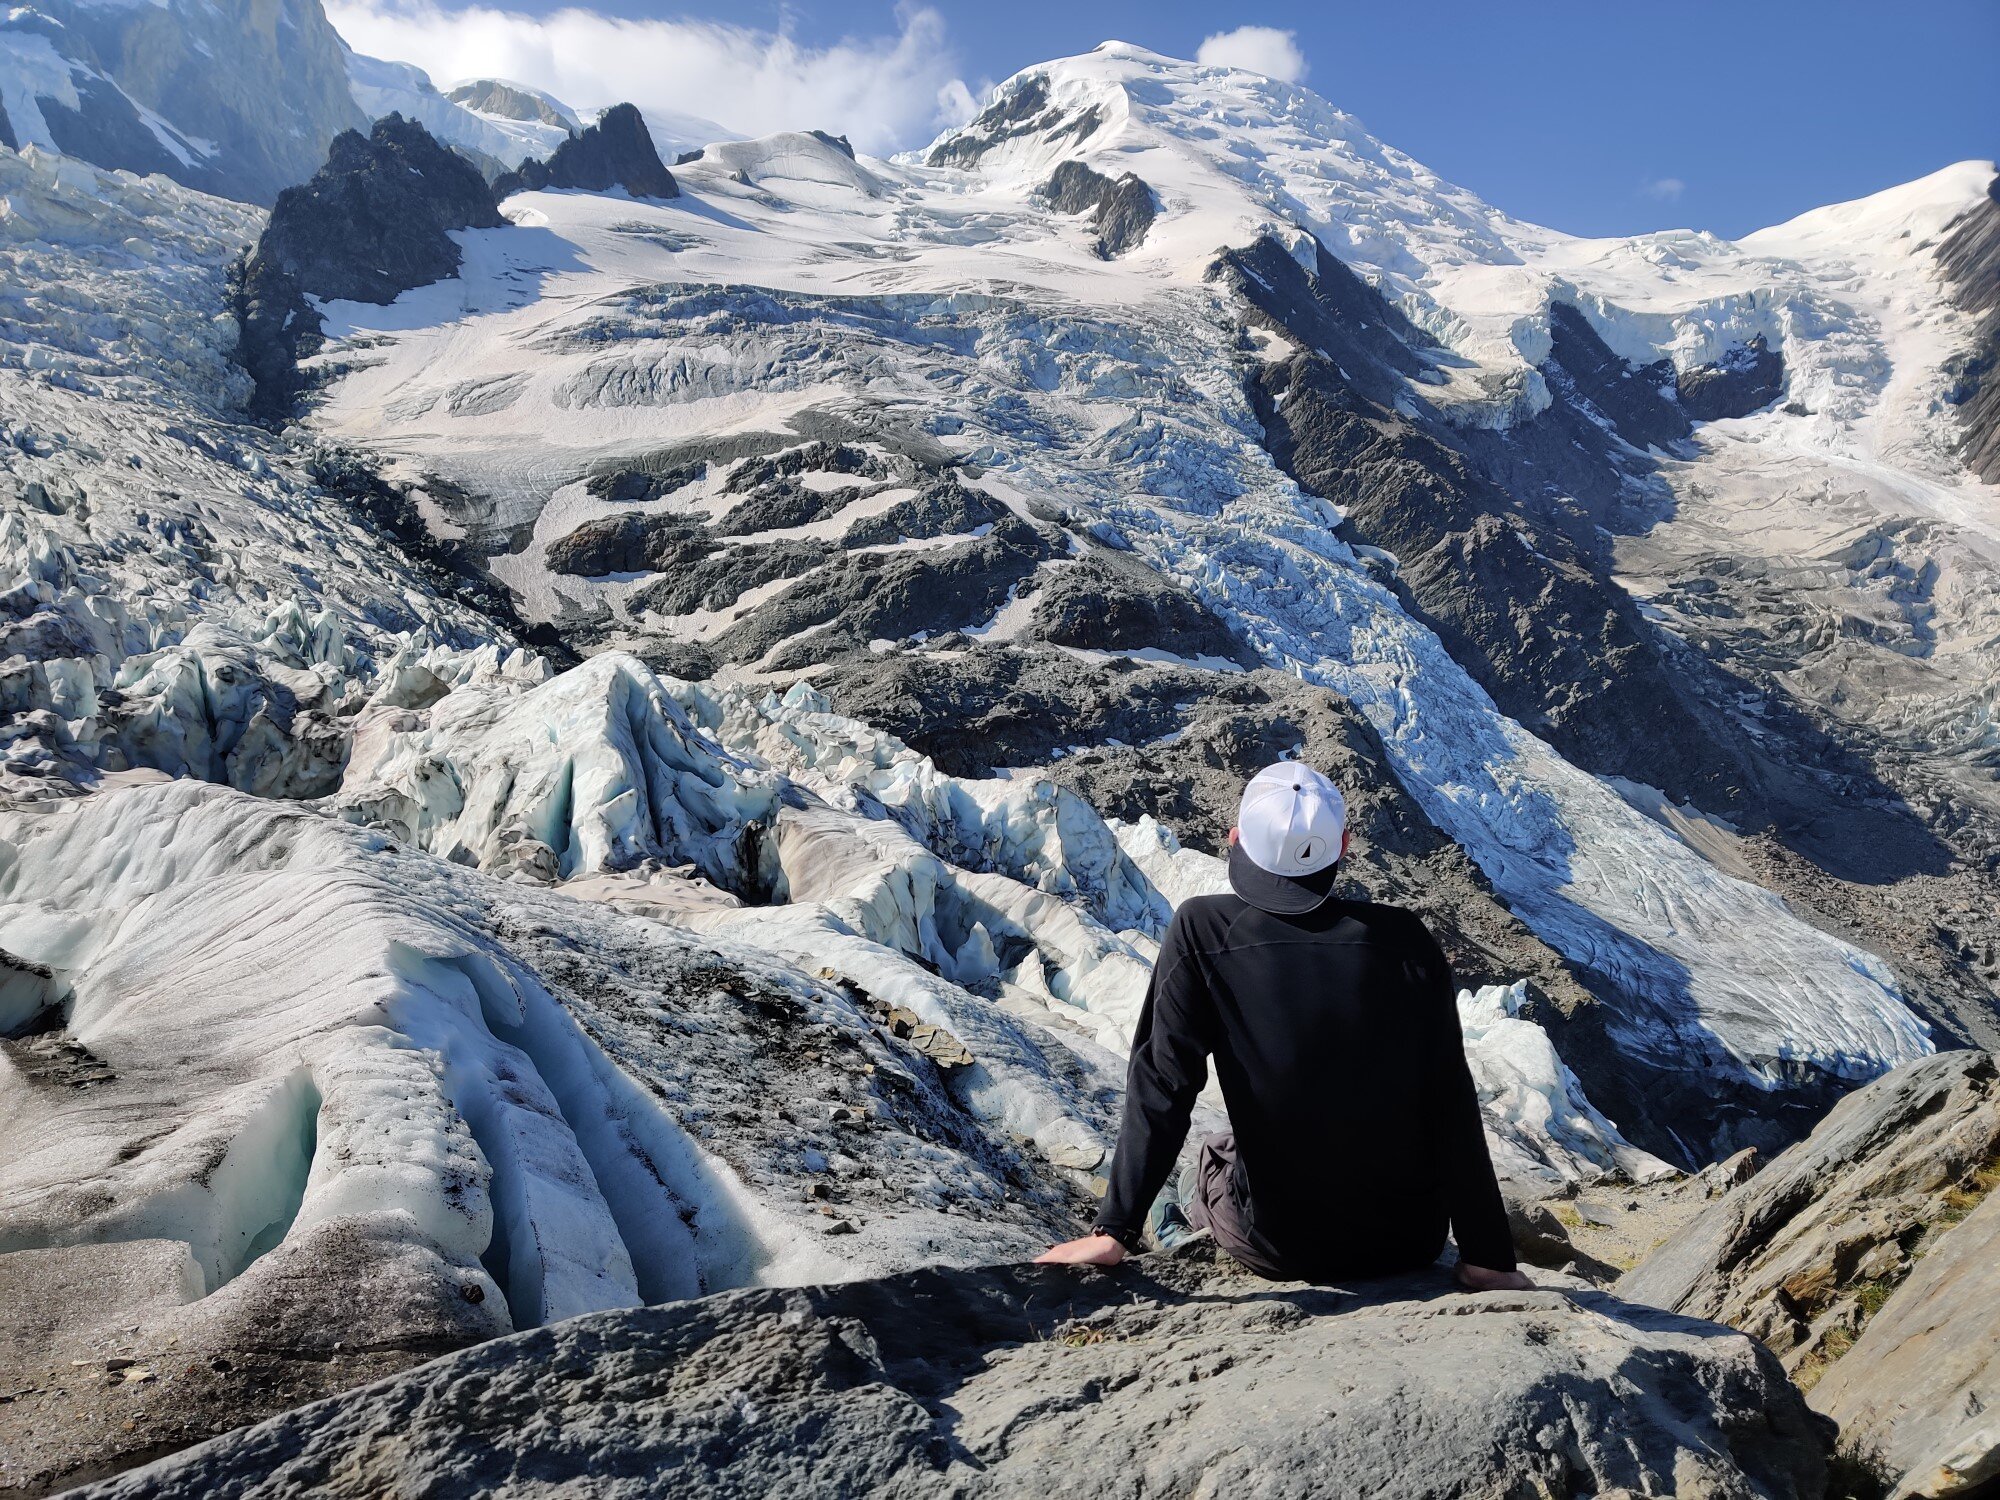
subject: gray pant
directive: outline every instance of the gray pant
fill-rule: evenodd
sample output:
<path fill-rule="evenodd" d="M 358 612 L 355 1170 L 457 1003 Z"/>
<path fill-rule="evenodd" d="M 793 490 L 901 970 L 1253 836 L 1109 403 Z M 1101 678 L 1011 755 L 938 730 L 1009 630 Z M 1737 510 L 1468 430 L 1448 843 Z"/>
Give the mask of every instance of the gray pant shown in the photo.
<path fill-rule="evenodd" d="M 1184 1213 L 1194 1228 L 1209 1230 L 1219 1248 L 1248 1269 L 1269 1279 L 1293 1279 L 1283 1268 L 1279 1256 L 1248 1221 L 1238 1190 L 1236 1143 L 1232 1132 L 1204 1137 L 1192 1170 L 1192 1181 L 1183 1181 Z"/>

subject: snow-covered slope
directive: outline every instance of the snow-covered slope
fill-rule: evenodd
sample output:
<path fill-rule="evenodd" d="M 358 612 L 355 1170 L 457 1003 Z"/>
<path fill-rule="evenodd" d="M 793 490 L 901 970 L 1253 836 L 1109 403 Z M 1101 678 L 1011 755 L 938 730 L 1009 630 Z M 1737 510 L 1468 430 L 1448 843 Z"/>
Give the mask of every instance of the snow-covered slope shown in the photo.
<path fill-rule="evenodd" d="M 317 0 L 160 0 L 153 4 L 103 3 L 99 0 L 35 0 L 0 13 L 0 144 L 60 150 L 100 166 L 167 175 L 183 183 L 244 200 L 268 203 L 285 187 L 310 175 L 338 131 L 366 123 L 348 90 L 340 42 Z"/>

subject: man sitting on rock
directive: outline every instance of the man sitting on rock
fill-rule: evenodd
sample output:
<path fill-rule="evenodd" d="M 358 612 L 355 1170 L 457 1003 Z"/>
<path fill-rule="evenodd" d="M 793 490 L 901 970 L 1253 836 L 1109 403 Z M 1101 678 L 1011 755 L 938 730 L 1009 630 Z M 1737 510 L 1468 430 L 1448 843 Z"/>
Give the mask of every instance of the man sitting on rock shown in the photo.
<path fill-rule="evenodd" d="M 1101 1213 L 1090 1235 L 1052 1247 L 1040 1262 L 1113 1266 L 1140 1246 L 1142 1224 L 1174 1168 L 1212 1055 L 1234 1132 L 1206 1138 L 1175 1199 L 1163 1198 L 1153 1217 L 1155 1237 L 1170 1246 L 1205 1228 L 1232 1258 L 1266 1278 L 1329 1281 L 1405 1272 L 1433 1264 L 1451 1231 L 1459 1247 L 1458 1282 L 1471 1290 L 1526 1289 L 1485 1142 L 1474 1085 L 1466 1062 L 1448 961 L 1417 915 L 1394 907 L 1330 896 L 1347 842 L 1345 799 L 1329 780 L 1306 765 L 1282 762 L 1259 773 L 1246 789 L 1229 843 L 1229 893 L 1192 898 L 1179 907 L 1163 940 L 1131 1052 L 1123 1123 Z"/>

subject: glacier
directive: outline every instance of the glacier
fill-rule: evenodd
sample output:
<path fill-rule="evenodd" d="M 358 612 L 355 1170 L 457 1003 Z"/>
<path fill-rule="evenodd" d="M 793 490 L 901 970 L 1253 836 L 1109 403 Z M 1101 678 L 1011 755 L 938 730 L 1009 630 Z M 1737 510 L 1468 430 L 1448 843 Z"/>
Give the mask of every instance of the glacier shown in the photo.
<path fill-rule="evenodd" d="M 1111 48 L 1049 67 L 1051 109 L 1100 121 L 1084 150 L 1140 172 L 1168 208 L 1144 244 L 1109 270 L 1071 230 L 1031 211 L 1036 179 L 1075 141 L 1027 134 L 997 143 L 968 170 L 872 162 L 874 189 L 835 182 L 781 150 L 750 184 L 704 160 L 682 167 L 688 197 L 669 205 L 522 193 L 505 211 L 538 238 L 510 249 L 519 230 L 468 231 L 462 283 L 411 294 L 386 314 L 351 304 L 328 309 L 348 339 L 341 376 L 312 420 L 323 431 L 494 497 L 493 524 L 534 525 L 534 542 L 499 564 L 500 574 L 549 616 L 608 610 L 612 643 L 632 647 L 662 629 L 712 640 L 785 593 L 744 595 L 727 618 L 659 618 L 634 607 L 637 581 L 575 579 L 535 568 L 536 554 L 574 521 L 582 471 L 679 443 L 845 414 L 902 423 L 981 472 L 979 486 L 1024 517 L 1051 506 L 1080 528 L 1102 527 L 1232 625 L 1265 661 L 1335 689 L 1361 707 L 1383 737 L 1398 775 L 1539 936 L 1615 987 L 1619 1045 L 1673 1067 L 1695 1058 L 1765 1089 L 1816 1076 L 1860 1081 L 1933 1045 L 1885 963 L 1799 919 L 1770 893 L 1724 872 L 1498 710 L 1330 527 L 1337 516 L 1275 470 L 1240 384 L 1235 331 L 1201 274 L 1218 246 L 1272 230 L 1321 233 L 1332 205 L 1364 195 L 1385 226 L 1378 235 L 1328 242 L 1362 269 L 1438 297 L 1452 281 L 1414 268 L 1455 219 L 1452 194 L 1286 86 Z M 1466 245 L 1433 251 L 1446 270 L 1485 245 L 1515 261 L 1532 240 L 1551 257 L 1574 251 L 1487 212 Z M 1436 368 L 1461 385 L 1468 359 L 1490 374 L 1533 353 L 1461 332 Z M 1314 187 L 1269 173 L 1305 170 L 1300 141 L 1327 133 L 1365 158 L 1349 167 L 1313 166 Z M 543 265 L 550 235 L 568 264 L 525 303 L 509 296 L 529 252 Z M 1217 159 L 1233 138 L 1258 141 L 1262 164 L 1248 178 Z M 1402 271 L 1370 265 L 1366 249 L 1395 239 Z M 964 290 L 971 266 L 1005 268 L 976 294 Z M 499 403 L 457 401 L 468 385 L 507 392 Z"/>

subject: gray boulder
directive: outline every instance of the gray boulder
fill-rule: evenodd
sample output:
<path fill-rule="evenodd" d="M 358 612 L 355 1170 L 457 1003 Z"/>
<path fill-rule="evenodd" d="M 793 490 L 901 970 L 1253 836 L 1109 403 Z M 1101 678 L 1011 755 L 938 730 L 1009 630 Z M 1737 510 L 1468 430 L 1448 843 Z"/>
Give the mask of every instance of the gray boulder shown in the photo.
<path fill-rule="evenodd" d="M 1587 1291 L 1474 1296 L 1448 1292 L 1436 1273 L 1352 1291 L 1252 1281 L 1196 1254 L 1143 1260 L 1110 1274 L 1027 1267 L 937 1271 L 821 1287 L 748 1291 L 571 1321 L 460 1352 L 398 1377 L 238 1432 L 77 1494 L 171 1498 L 261 1494 L 483 1496 L 702 1494 L 707 1496 L 1158 1495 L 1538 1495 L 1820 1496 L 1825 1483 L 1824 1432 L 1766 1350 L 1738 1334 Z"/>

